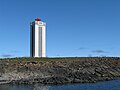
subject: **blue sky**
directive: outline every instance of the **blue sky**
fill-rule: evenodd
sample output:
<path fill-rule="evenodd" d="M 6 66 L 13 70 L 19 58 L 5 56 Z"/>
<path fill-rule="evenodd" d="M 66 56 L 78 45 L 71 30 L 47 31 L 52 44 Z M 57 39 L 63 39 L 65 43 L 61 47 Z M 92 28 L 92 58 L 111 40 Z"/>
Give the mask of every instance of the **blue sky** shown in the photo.
<path fill-rule="evenodd" d="M 29 56 L 30 48 L 30 26 L 29 26 L 31 21 L 34 21 L 35 18 L 40 17 L 43 21 L 47 23 L 47 56 L 50 57 L 58 57 L 62 56 L 62 57 L 66 56 L 71 57 L 76 56 L 80 57 L 81 56 L 120 56 L 120 4 L 120 0 L 0 0 L 0 57 L 18 57 Z"/>

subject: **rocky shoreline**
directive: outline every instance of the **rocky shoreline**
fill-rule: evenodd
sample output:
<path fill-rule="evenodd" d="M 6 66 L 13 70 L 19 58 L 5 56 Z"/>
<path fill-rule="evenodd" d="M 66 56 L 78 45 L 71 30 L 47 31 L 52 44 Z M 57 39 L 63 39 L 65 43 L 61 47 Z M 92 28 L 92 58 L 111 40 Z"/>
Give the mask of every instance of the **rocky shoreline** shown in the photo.
<path fill-rule="evenodd" d="M 116 57 L 79 57 L 74 58 L 24 58 L 4 59 L 0 59 L 0 84 L 10 83 L 13 84 L 33 84 L 37 83 L 46 84 L 55 84 L 74 83 L 85 83 L 101 81 L 109 80 L 114 79 L 118 77 L 120 77 L 120 58 Z"/>

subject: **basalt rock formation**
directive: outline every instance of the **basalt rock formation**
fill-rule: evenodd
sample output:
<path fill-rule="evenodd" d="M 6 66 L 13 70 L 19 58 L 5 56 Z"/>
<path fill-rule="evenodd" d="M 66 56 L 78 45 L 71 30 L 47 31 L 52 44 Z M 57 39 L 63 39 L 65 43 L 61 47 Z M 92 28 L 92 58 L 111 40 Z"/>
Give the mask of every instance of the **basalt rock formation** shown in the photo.
<path fill-rule="evenodd" d="M 0 84 L 9 83 L 15 84 L 13 83 L 22 84 L 32 84 L 36 83 L 47 84 L 55 84 L 74 83 L 84 83 L 95 82 L 99 81 L 115 79 L 115 78 L 120 76 L 120 58 L 116 57 L 77 57 L 73 58 L 16 58 L 0 59 Z"/>

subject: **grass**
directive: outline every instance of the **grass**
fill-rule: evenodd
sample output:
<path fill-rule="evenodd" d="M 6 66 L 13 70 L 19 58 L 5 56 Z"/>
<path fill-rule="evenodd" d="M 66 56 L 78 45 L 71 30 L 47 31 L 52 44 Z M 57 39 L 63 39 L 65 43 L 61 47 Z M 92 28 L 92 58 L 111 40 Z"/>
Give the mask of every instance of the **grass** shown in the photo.
<path fill-rule="evenodd" d="M 41 58 L 27 57 L 18 57 L 14 58 L 0 58 L 0 60 L 4 60 L 15 61 L 53 61 L 66 60 L 81 60 L 85 59 L 83 60 L 90 59 L 94 59 L 103 58 L 101 59 L 106 58 L 111 58 L 109 59 L 116 58 L 120 58 L 120 57 L 58 57 L 50 58 L 52 57 L 48 58 L 50 57 L 45 58 Z"/>

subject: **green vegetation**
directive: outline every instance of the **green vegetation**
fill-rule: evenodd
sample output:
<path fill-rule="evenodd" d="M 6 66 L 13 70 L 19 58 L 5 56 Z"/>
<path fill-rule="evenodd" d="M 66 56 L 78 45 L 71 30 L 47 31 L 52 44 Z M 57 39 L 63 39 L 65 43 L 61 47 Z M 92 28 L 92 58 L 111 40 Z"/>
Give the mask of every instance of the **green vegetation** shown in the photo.
<path fill-rule="evenodd" d="M 102 59 L 100 58 L 105 59 L 107 58 L 108 59 L 113 59 L 120 58 L 120 57 L 56 57 L 50 58 L 52 57 L 48 58 L 50 57 L 45 58 L 41 58 L 27 57 L 18 57 L 14 58 L 0 58 L 0 60 L 8 60 L 12 61 L 10 60 L 17 61 L 15 60 L 20 61 L 48 61 L 61 60 L 81 60 L 85 59 L 83 60 L 90 59 Z"/>

